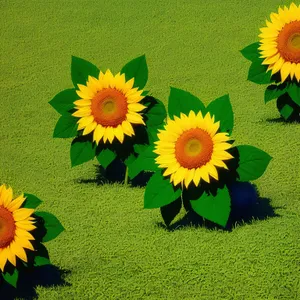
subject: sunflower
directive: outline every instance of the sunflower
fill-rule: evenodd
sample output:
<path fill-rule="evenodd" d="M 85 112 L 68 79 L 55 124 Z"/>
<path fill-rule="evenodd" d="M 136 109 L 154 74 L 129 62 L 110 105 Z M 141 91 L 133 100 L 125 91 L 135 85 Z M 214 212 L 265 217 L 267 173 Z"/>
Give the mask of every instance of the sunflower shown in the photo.
<path fill-rule="evenodd" d="M 201 179 L 209 183 L 210 181 L 210 176 L 218 181 L 218 172 L 216 167 L 228 169 L 224 161 L 234 157 L 225 150 L 230 148 L 228 133 L 218 133 L 220 122 L 215 122 L 214 117 L 208 112 L 204 117 L 200 111 L 197 115 L 191 110 L 188 116 L 182 113 L 179 118 L 175 116 L 173 121 L 169 119 L 163 130 L 160 130 L 154 151 L 158 156 L 155 160 L 159 167 L 165 169 L 163 176 L 170 176 L 170 180 L 175 186 L 179 183 L 184 183 L 187 189 L 192 180 L 196 186 L 199 185 Z"/>
<path fill-rule="evenodd" d="M 139 103 L 143 98 L 142 93 L 144 91 L 133 88 L 134 82 L 134 77 L 126 82 L 125 78 L 125 74 L 118 74 L 114 76 L 109 69 L 105 74 L 100 72 L 98 79 L 89 75 L 86 85 L 78 84 L 78 89 L 77 94 L 81 99 L 74 102 L 76 111 L 73 116 L 80 118 L 78 122 L 78 130 L 83 130 L 83 136 L 93 132 L 93 140 L 98 144 L 102 138 L 105 144 L 108 140 L 111 144 L 116 137 L 122 144 L 124 140 L 124 135 L 132 137 L 135 133 L 132 124 L 139 124 L 146 125 L 140 112 L 147 107 Z"/>
<path fill-rule="evenodd" d="M 13 266 L 16 266 L 16 259 L 17 257 L 27 263 L 27 256 L 24 249 L 34 250 L 30 240 L 34 240 L 34 237 L 28 232 L 36 228 L 33 224 L 35 219 L 31 216 L 35 209 L 20 208 L 26 198 L 22 195 L 13 200 L 12 190 L 10 187 L 6 189 L 5 185 L 1 185 L 0 188 L 0 269 L 4 272 L 5 266 L 8 260 Z"/>
<path fill-rule="evenodd" d="M 285 5 L 283 9 L 279 6 L 278 13 L 273 13 L 270 15 L 271 23 L 267 19 L 266 23 L 267 27 L 261 28 L 260 41 L 260 45 L 259 50 L 262 58 L 264 58 L 263 65 L 268 65 L 267 71 L 271 70 L 272 75 L 280 71 L 281 78 L 281 82 L 285 82 L 289 75 L 292 80 L 295 75 L 296 80 L 300 83 L 300 5 L 297 7 L 293 2 L 288 9 Z"/>

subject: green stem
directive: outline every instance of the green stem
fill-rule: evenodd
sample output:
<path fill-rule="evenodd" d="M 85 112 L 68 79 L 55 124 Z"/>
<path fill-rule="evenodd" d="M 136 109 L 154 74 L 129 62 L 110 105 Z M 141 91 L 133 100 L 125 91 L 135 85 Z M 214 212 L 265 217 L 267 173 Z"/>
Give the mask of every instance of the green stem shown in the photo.
<path fill-rule="evenodd" d="M 125 178 L 124 183 L 125 186 L 128 185 L 128 167 L 126 166 Z"/>

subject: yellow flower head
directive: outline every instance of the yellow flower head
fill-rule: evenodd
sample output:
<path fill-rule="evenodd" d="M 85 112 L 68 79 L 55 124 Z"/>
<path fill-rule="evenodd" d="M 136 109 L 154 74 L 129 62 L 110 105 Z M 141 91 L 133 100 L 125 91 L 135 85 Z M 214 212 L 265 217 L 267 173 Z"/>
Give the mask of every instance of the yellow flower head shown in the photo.
<path fill-rule="evenodd" d="M 227 133 L 217 133 L 220 123 L 214 121 L 214 117 L 208 113 L 203 117 L 201 111 L 197 115 L 191 110 L 188 116 L 182 113 L 179 118 L 175 116 L 173 121 L 169 119 L 164 129 L 160 131 L 154 152 L 158 155 L 156 162 L 160 167 L 165 169 L 163 176 L 170 176 L 170 180 L 175 186 L 180 183 L 188 188 L 189 184 L 193 181 L 196 187 L 199 185 L 201 179 L 209 183 L 210 181 L 210 176 L 218 181 L 218 172 L 216 167 L 228 169 L 224 161 L 234 157 L 226 151 L 232 145 L 226 142 L 230 139 Z"/>
<path fill-rule="evenodd" d="M 300 82 L 300 5 L 297 7 L 293 2 L 288 9 L 286 6 L 278 9 L 278 13 L 272 13 L 270 16 L 271 22 L 266 21 L 266 27 L 260 29 L 261 33 L 259 36 L 260 38 L 260 47 L 259 47 L 261 58 L 264 58 L 263 64 L 268 66 L 267 71 L 271 70 L 272 75 L 280 71 L 281 81 L 284 82 L 290 75 L 290 79 L 296 78 L 297 81 Z"/>
<path fill-rule="evenodd" d="M 93 132 L 93 140 L 98 144 L 102 138 L 105 144 L 108 140 L 111 144 L 116 137 L 122 144 L 124 140 L 124 135 L 133 136 L 135 133 L 132 124 L 140 124 L 145 125 L 140 112 L 147 107 L 139 103 L 143 98 L 142 93 L 144 91 L 133 88 L 134 82 L 134 77 L 126 82 L 125 78 L 125 74 L 118 74 L 114 76 L 108 69 L 104 75 L 101 71 L 98 78 L 99 79 L 89 76 L 87 86 L 79 84 L 77 94 L 81 99 L 74 102 L 76 111 L 73 116 L 80 118 L 78 122 L 78 130 L 83 130 L 83 136 Z"/>
<path fill-rule="evenodd" d="M 6 188 L 5 185 L 1 185 L 0 188 L 0 269 L 3 271 L 8 260 L 12 265 L 16 266 L 16 256 L 25 262 L 27 262 L 27 256 L 24 249 L 34 250 L 30 240 L 34 240 L 34 238 L 30 232 L 37 227 L 33 225 L 34 222 L 34 218 L 30 216 L 34 213 L 34 209 L 20 208 L 26 198 L 22 195 L 13 200 L 12 188 Z"/>

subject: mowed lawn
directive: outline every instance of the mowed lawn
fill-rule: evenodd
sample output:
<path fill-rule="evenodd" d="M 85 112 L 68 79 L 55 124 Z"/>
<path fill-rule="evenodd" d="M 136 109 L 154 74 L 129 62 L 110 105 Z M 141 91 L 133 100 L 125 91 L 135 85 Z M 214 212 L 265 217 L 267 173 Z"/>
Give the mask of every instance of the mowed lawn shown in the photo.
<path fill-rule="evenodd" d="M 22 192 L 33 193 L 44 201 L 39 209 L 49 211 L 58 217 L 66 229 L 58 238 L 47 243 L 52 263 L 62 271 L 64 283 L 48 287 L 39 286 L 35 289 L 39 299 L 213 299 L 300 299 L 300 124 L 286 124 L 279 120 L 275 102 L 264 104 L 264 86 L 257 85 L 246 80 L 250 64 L 238 51 L 258 39 L 259 28 L 263 26 L 269 14 L 287 1 L 272 0 L 258 1 L 224 0 L 220 1 L 130 0 L 67 1 L 1 0 L 0 85 L 0 181 L 12 186 L 17 195 Z M 268 198 L 277 216 L 236 226 L 232 231 L 210 230 L 205 227 L 186 227 L 170 232 L 158 224 L 162 221 L 159 210 L 143 210 L 143 188 L 132 188 L 117 184 L 97 185 L 94 181 L 96 160 L 71 169 L 69 154 L 71 139 L 52 139 L 53 130 L 59 116 L 48 103 L 57 93 L 72 86 L 70 71 L 71 54 L 86 59 L 104 69 L 110 68 L 115 74 L 128 61 L 145 53 L 150 73 L 146 89 L 166 104 L 170 86 L 186 90 L 196 95 L 206 104 L 218 97 L 229 93 L 235 115 L 234 139 L 236 144 L 249 144 L 260 148 L 269 153 L 273 158 L 265 174 L 256 183 L 262 198 Z M 1 294 L 0 299 L 6 300 L 6 296 Z"/>

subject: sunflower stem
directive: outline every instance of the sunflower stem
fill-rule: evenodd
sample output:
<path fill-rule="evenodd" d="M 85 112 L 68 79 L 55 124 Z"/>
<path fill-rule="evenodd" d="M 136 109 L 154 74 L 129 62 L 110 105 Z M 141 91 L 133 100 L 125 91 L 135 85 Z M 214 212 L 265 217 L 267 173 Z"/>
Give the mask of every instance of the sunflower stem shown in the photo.
<path fill-rule="evenodd" d="M 124 185 L 127 186 L 128 184 L 128 168 L 126 165 L 125 177 L 124 181 Z"/>

